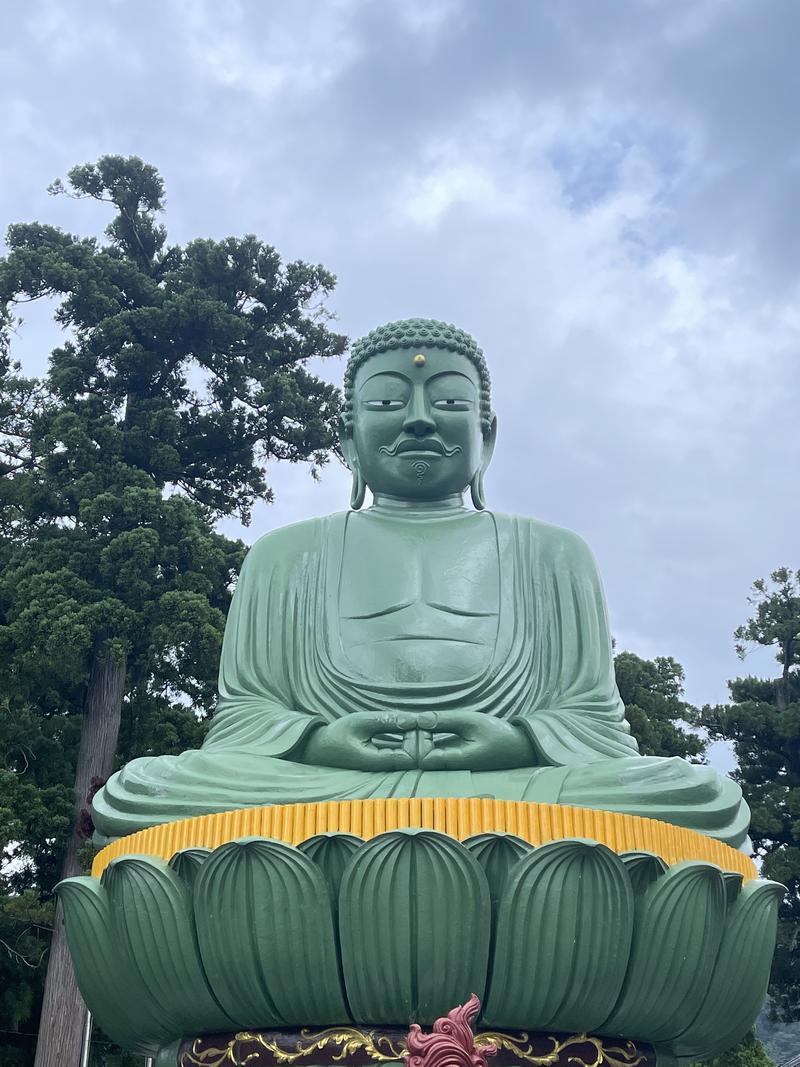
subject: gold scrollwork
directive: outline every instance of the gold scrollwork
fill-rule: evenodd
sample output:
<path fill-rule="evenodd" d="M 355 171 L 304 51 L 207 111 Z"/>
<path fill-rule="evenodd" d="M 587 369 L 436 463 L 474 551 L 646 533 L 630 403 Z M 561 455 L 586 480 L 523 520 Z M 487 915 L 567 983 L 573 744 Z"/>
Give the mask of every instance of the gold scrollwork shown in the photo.
<path fill-rule="evenodd" d="M 339 1046 L 340 1051 L 332 1057 L 332 1061 L 341 1061 L 354 1052 L 361 1050 L 376 1062 L 387 1062 L 401 1060 L 406 1053 L 405 1044 L 401 1043 L 395 1046 L 388 1036 L 351 1028 L 337 1027 L 314 1033 L 306 1029 L 300 1030 L 300 1039 L 295 1042 L 294 1051 L 290 1052 L 280 1047 L 276 1042 L 267 1040 L 261 1035 L 249 1035 L 262 1047 L 274 1055 L 278 1062 L 291 1064 L 315 1051 L 321 1050 L 329 1043 Z"/>
<path fill-rule="evenodd" d="M 339 1048 L 331 1058 L 332 1062 L 342 1062 L 355 1052 L 362 1051 L 374 1061 L 383 1063 L 401 1061 L 408 1052 L 403 1040 L 394 1041 L 385 1034 L 345 1027 L 333 1027 L 320 1031 L 302 1030 L 291 1048 L 286 1048 L 261 1033 L 243 1031 L 236 1034 L 224 1048 L 200 1047 L 201 1039 L 195 1039 L 191 1049 L 182 1053 L 179 1067 L 243 1067 L 259 1058 L 260 1051 L 241 1047 L 254 1044 L 270 1054 L 277 1063 L 291 1065 L 330 1044 Z M 547 1037 L 552 1047 L 545 1053 L 535 1051 L 529 1032 L 520 1032 L 514 1035 L 497 1031 L 483 1031 L 476 1036 L 476 1044 L 492 1044 L 512 1054 L 515 1058 L 531 1067 L 553 1067 L 564 1054 L 574 1050 L 567 1062 L 575 1067 L 641 1067 L 648 1057 L 629 1041 L 621 1045 L 606 1045 L 601 1038 L 580 1034 L 561 1039 L 551 1035 Z M 577 1047 L 589 1045 L 594 1056 L 590 1061 L 577 1053 Z"/>
<path fill-rule="evenodd" d="M 632 1042 L 626 1042 L 625 1047 L 605 1045 L 602 1039 L 584 1034 L 571 1036 L 561 1040 L 550 1034 L 547 1039 L 551 1042 L 551 1049 L 543 1054 L 535 1052 L 528 1033 L 523 1031 L 513 1037 L 507 1033 L 484 1031 L 476 1035 L 476 1044 L 491 1044 L 510 1052 L 518 1059 L 534 1067 L 551 1067 L 556 1064 L 563 1053 L 582 1045 L 589 1045 L 594 1051 L 594 1058 L 590 1061 L 576 1055 L 570 1056 L 567 1062 L 578 1067 L 639 1067 L 646 1062 L 646 1055 L 638 1050 Z"/>
<path fill-rule="evenodd" d="M 300 1037 L 291 1049 L 284 1048 L 275 1040 L 271 1040 L 263 1034 L 250 1032 L 238 1032 L 224 1048 L 199 1048 L 200 1040 L 195 1040 L 190 1051 L 185 1051 L 181 1056 L 180 1067 L 242 1067 L 260 1056 L 258 1051 L 246 1052 L 238 1046 L 249 1044 L 255 1044 L 270 1054 L 280 1064 L 292 1064 L 316 1051 L 320 1051 L 330 1044 L 337 1046 L 340 1050 L 330 1058 L 335 1062 L 341 1062 L 356 1051 L 362 1051 L 376 1062 L 393 1062 L 402 1060 L 408 1050 L 403 1042 L 394 1044 L 390 1037 L 370 1031 L 362 1031 L 354 1028 L 337 1027 L 315 1032 L 307 1029 L 300 1030 Z"/>
<path fill-rule="evenodd" d="M 179 1067 L 222 1067 L 226 1064 L 238 1064 L 234 1054 L 235 1038 L 224 1048 L 209 1047 L 204 1049 L 199 1048 L 202 1039 L 195 1039 L 190 1050 L 186 1050 L 181 1053 L 179 1061 Z"/>

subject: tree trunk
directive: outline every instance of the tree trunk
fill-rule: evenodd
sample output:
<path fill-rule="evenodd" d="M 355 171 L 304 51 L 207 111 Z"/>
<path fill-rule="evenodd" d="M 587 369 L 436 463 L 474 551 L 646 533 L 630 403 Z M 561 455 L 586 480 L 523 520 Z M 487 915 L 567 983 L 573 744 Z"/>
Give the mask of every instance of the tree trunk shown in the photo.
<path fill-rule="evenodd" d="M 62 878 L 82 874 L 77 855 L 86 838 L 82 830 L 89 807 L 89 795 L 96 779 L 105 780 L 110 775 L 116 750 L 127 664 L 106 653 L 98 642 L 93 656 L 83 717 L 74 791 L 74 822 L 61 873 Z M 65 937 L 61 901 L 57 905 L 45 986 L 34 1067 L 77 1067 L 80 1061 L 82 1035 L 86 1016 L 86 1009 L 77 987 Z"/>
<path fill-rule="evenodd" d="M 785 711 L 790 703 L 791 693 L 791 678 L 790 669 L 793 663 L 795 653 L 794 642 L 792 638 L 788 638 L 782 645 L 782 654 L 783 662 L 782 677 L 779 689 L 777 704 L 778 710 Z"/>
<path fill-rule="evenodd" d="M 788 650 L 784 649 L 784 660 L 781 680 L 777 681 L 776 690 L 776 707 L 781 712 L 786 711 L 789 701 L 790 676 L 789 667 L 789 654 Z"/>

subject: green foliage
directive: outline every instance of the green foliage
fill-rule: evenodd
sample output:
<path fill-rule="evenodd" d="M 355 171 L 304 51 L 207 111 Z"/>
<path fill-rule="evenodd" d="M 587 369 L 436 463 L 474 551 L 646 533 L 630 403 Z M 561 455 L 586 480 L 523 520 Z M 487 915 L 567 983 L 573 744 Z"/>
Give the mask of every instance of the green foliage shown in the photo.
<path fill-rule="evenodd" d="M 214 705 L 216 674 L 225 617 L 245 546 L 214 531 L 217 517 L 235 515 L 247 523 L 255 500 L 272 500 L 264 465 L 271 460 L 308 461 L 316 473 L 335 445 L 339 392 L 307 370 L 309 358 L 337 356 L 346 340 L 330 330 L 324 302 L 336 280 L 323 266 L 283 262 L 275 249 L 251 235 L 170 247 L 160 218 L 165 190 L 157 170 L 134 157 L 107 156 L 70 172 L 51 192 L 107 203 L 111 217 L 104 241 L 73 235 L 38 221 L 8 227 L 8 255 L 0 261 L 0 938 L 13 949 L 0 950 L 0 1031 L 36 1017 L 45 959 L 36 947 L 48 938 L 24 908 L 52 909 L 49 893 L 58 878 L 65 844 L 72 831 L 76 758 L 91 664 L 107 652 L 126 668 L 117 765 L 139 755 L 176 752 L 199 745 Z M 66 333 L 41 381 L 25 378 L 10 352 L 23 305 L 42 296 L 56 300 L 55 321 Z"/>
<path fill-rule="evenodd" d="M 778 679 L 739 678 L 729 683 L 732 703 L 703 711 L 714 736 L 732 739 L 739 766 L 736 775 L 752 808 L 751 838 L 762 861 L 762 874 L 787 886 L 788 892 L 782 911 L 770 990 L 772 1011 L 787 1020 L 800 1018 L 800 953 L 797 948 L 800 931 L 800 675 L 798 653 L 800 637 L 800 586 L 797 572 L 781 567 L 768 580 L 755 581 L 750 599 L 756 614 L 735 632 L 738 650 L 744 655 L 747 641 L 774 648 L 783 672 Z"/>
<path fill-rule="evenodd" d="M 701 737 L 684 729 L 698 722 L 697 709 L 683 701 L 684 670 L 672 657 L 658 657 L 653 661 L 644 660 L 628 651 L 617 654 L 614 661 L 617 684 L 626 709 L 626 716 L 643 755 L 668 757 L 679 756 L 700 763 L 705 751 L 705 743 Z"/>
<path fill-rule="evenodd" d="M 0 855 L 3 861 L 0 870 L 0 889 L 6 892 L 21 892 L 40 882 L 51 885 L 58 875 L 58 856 L 55 841 L 63 841 L 69 830 L 72 814 L 71 779 L 74 773 L 73 753 L 77 743 L 80 722 L 74 717 L 60 714 L 44 717 L 25 707 L 12 710 L 8 703 L 0 703 Z"/>
<path fill-rule="evenodd" d="M 73 168 L 66 187 L 57 183 L 52 190 L 107 202 L 118 211 L 106 231 L 110 243 L 78 238 L 41 223 L 11 225 L 7 238 L 10 254 L 0 265 L 0 305 L 5 306 L 4 345 L 8 350 L 15 302 L 47 295 L 60 299 L 55 319 L 73 335 L 51 355 L 50 383 L 59 404 L 39 428 L 32 451 L 36 461 L 47 456 L 47 471 L 70 475 L 62 490 L 74 521 L 82 520 L 81 503 L 100 497 L 99 510 L 84 517 L 87 525 L 108 520 L 103 498 L 121 482 L 138 488 L 176 486 L 218 514 L 239 514 L 246 522 L 254 499 L 271 499 L 262 464 L 271 459 L 326 461 L 335 439 L 339 392 L 306 370 L 307 359 L 342 354 L 346 339 L 326 328 L 329 317 L 322 302 L 335 286 L 335 278 L 322 267 L 296 262 L 283 265 L 277 251 L 251 235 L 219 241 L 195 240 L 183 248 L 166 245 L 166 229 L 155 221 L 165 193 L 157 172 L 137 159 L 106 156 L 95 164 Z M 47 478 L 35 479 L 47 519 Z M 97 451 L 102 451 L 106 462 L 98 470 Z"/>
<path fill-rule="evenodd" d="M 98 1033 L 93 1033 L 91 1047 L 89 1067 L 142 1067 L 142 1057 L 119 1048 Z"/>
<path fill-rule="evenodd" d="M 15 1030 L 30 1017 L 40 996 L 44 973 L 43 963 L 49 946 L 54 908 L 52 901 L 43 903 L 35 891 L 28 890 L 18 895 L 0 896 L 0 1030 Z"/>
<path fill-rule="evenodd" d="M 774 1062 L 767 1054 L 763 1044 L 751 1033 L 739 1044 L 722 1055 L 711 1060 L 695 1065 L 695 1067 L 775 1067 Z"/>
<path fill-rule="evenodd" d="M 771 573 L 770 580 L 758 579 L 753 584 L 749 603 L 755 607 L 755 614 L 735 631 L 736 649 L 742 659 L 746 654 L 748 647 L 755 644 L 768 647 L 775 646 L 777 662 L 782 665 L 782 680 L 777 686 L 777 702 L 781 710 L 790 697 L 788 690 L 791 668 L 800 664 L 800 572 L 782 566 Z"/>

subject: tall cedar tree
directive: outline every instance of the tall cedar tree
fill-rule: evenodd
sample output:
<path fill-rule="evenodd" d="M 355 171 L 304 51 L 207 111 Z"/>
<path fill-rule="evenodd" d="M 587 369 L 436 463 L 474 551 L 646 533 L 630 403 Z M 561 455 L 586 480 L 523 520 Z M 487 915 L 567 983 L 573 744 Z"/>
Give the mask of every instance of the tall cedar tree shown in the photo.
<path fill-rule="evenodd" d="M 107 203 L 114 214 L 103 243 L 38 223 L 12 225 L 7 232 L 8 256 L 0 262 L 0 365 L 0 531 L 4 569 L 0 585 L 0 695 L 7 722 L 32 721 L 30 750 L 7 743 L 4 789 L 19 825 L 4 840 L 5 849 L 29 846 L 19 859 L 32 875 L 29 888 L 47 894 L 59 876 L 80 873 L 79 849 L 90 831 L 88 803 L 92 790 L 113 771 L 123 705 L 136 720 L 136 709 L 162 707 L 180 721 L 181 703 L 210 708 L 225 613 L 243 547 L 213 532 L 215 517 L 236 514 L 246 523 L 256 499 L 271 500 L 263 466 L 270 460 L 325 462 L 334 443 L 339 393 L 306 369 L 309 358 L 340 355 L 346 339 L 330 331 L 324 303 L 336 281 L 326 269 L 299 262 L 283 264 L 276 250 L 251 236 L 168 247 L 166 230 L 156 219 L 164 204 L 164 185 L 157 171 L 136 158 L 109 156 L 74 169 L 50 191 Z M 78 1063 L 84 1009 L 76 990 L 57 908 L 43 1004 L 35 1067 Z M 45 382 L 25 382 L 9 355 L 21 305 L 43 296 L 57 300 L 55 318 L 69 338 L 52 352 Z M 26 777 L 37 746 L 55 743 L 66 754 L 78 742 L 71 804 L 52 803 L 56 820 L 45 834 L 47 775 Z M 128 732 L 133 746 L 165 747 L 152 726 L 142 730 L 133 721 Z M 36 791 L 30 817 L 13 793 L 32 783 Z"/>
<path fill-rule="evenodd" d="M 775 570 L 768 579 L 755 581 L 749 599 L 755 613 L 735 633 L 737 651 L 742 657 L 755 645 L 774 648 L 781 675 L 774 679 L 738 678 L 730 682 L 731 704 L 704 710 L 716 736 L 732 739 L 739 766 L 736 774 L 752 807 L 751 837 L 758 855 L 763 859 L 762 874 L 786 885 L 788 892 L 780 913 L 779 938 L 770 984 L 771 1009 L 786 1021 L 800 1019 L 800 572 L 784 567 Z"/>

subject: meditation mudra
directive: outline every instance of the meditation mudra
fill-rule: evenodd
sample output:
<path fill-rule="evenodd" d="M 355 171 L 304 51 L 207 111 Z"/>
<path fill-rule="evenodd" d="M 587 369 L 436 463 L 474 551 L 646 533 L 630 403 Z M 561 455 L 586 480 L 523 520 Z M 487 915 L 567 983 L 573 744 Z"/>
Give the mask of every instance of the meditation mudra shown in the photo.
<path fill-rule="evenodd" d="M 354 477 L 350 511 L 272 531 L 253 545 L 243 566 L 226 627 L 219 677 L 219 704 L 203 748 L 176 756 L 138 758 L 109 780 L 92 802 L 99 841 L 166 821 L 249 806 L 382 797 L 482 797 L 567 804 L 651 817 L 691 828 L 739 848 L 745 841 L 750 817 L 738 786 L 708 767 L 691 765 L 679 758 L 642 757 L 631 736 L 615 681 L 604 596 L 592 555 L 577 535 L 533 519 L 504 516 L 484 509 L 484 478 L 497 432 L 486 362 L 473 339 L 460 329 L 431 320 L 410 320 L 379 327 L 354 345 L 346 372 L 340 446 Z M 361 511 L 367 487 L 374 503 Z M 463 504 L 468 489 L 475 509 Z"/>

